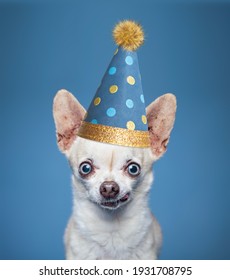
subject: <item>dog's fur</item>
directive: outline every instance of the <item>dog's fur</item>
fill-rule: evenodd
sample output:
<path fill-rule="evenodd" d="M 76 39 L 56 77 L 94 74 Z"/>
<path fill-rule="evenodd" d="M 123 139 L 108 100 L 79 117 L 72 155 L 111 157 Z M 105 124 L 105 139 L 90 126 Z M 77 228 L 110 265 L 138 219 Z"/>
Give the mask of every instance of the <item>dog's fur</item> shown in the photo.
<path fill-rule="evenodd" d="M 160 226 L 148 208 L 148 194 L 153 181 L 152 164 L 164 154 L 174 124 L 176 108 L 176 97 L 171 94 L 166 94 L 158 98 L 146 108 L 151 144 L 151 148 L 133 148 L 107 144 L 84 139 L 76 136 L 78 130 L 85 115 L 85 110 L 71 93 L 65 90 L 60 90 L 55 97 L 53 110 L 57 134 L 58 145 L 61 151 L 65 153 L 73 172 L 73 212 L 68 224 L 65 234 L 66 259 L 157 259 L 162 239 Z M 116 184 L 119 189 L 118 194 L 113 198 L 105 198 L 100 189 L 105 184 Z M 79 168 L 82 162 L 89 162 L 93 170 L 86 176 L 82 175 Z M 135 176 L 131 176 L 128 171 L 130 162 L 136 164 L 140 167 L 140 173 Z"/>

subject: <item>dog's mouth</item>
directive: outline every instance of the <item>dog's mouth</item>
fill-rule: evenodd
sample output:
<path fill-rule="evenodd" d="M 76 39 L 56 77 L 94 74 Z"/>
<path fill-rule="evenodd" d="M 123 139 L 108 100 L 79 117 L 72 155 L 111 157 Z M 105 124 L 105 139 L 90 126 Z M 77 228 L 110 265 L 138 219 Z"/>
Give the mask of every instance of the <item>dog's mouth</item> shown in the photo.
<path fill-rule="evenodd" d="M 115 209 L 124 204 L 128 201 L 130 197 L 130 193 L 126 193 L 123 197 L 117 200 L 108 200 L 101 202 L 101 204 L 100 205 L 105 208 L 111 209 Z"/>

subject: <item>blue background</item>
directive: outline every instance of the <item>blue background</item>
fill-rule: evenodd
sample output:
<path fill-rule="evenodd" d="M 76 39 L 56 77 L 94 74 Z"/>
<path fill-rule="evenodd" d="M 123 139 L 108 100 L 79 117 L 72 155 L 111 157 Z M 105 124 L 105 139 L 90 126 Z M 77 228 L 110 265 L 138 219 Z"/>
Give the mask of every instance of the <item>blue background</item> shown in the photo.
<path fill-rule="evenodd" d="M 63 155 L 58 151 L 52 114 L 52 101 L 57 90 L 65 88 L 74 93 L 84 106 L 88 107 L 99 83 L 110 61 L 115 47 L 111 37 L 111 31 L 115 23 L 122 19 L 131 18 L 140 22 L 144 27 L 146 34 L 146 43 L 138 52 L 146 104 L 166 92 L 173 92 L 178 98 L 178 108 L 177 117 L 167 154 L 154 166 L 155 174 L 155 182 L 151 193 L 150 204 L 163 229 L 164 243 L 160 259 L 230 259 L 230 162 L 229 157 L 230 77 L 229 73 L 230 57 L 230 3 L 226 1 L 137 1 L 133 0 L 95 1 L 0 1 L 0 112 L 1 116 L 0 217 L 0 259 L 64 259 L 63 234 L 72 206 L 72 197 L 70 183 L 70 169 Z"/>

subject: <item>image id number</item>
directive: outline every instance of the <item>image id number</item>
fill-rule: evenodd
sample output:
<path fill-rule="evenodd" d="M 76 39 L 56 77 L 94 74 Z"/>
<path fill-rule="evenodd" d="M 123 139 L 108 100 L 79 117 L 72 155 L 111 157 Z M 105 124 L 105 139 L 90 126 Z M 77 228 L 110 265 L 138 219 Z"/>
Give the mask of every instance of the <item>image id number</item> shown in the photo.
<path fill-rule="evenodd" d="M 192 273 L 192 267 L 134 267 L 133 270 L 133 275 L 171 275 L 191 275 Z"/>

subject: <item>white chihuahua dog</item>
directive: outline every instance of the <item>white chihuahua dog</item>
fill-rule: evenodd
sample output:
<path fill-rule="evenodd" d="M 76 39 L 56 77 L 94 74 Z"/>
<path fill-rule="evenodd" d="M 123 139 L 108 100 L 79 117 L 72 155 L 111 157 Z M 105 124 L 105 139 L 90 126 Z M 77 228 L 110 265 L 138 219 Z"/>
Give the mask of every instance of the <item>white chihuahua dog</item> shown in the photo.
<path fill-rule="evenodd" d="M 151 146 L 150 148 L 136 148 L 119 146 L 92 141 L 76 136 L 86 112 L 72 94 L 65 90 L 60 90 L 54 98 L 53 111 L 57 134 L 57 139 L 60 150 L 64 152 L 70 164 L 73 173 L 72 177 L 73 185 L 73 212 L 65 232 L 66 259 L 157 259 L 162 240 L 162 236 L 160 226 L 148 207 L 148 195 L 153 181 L 152 164 L 164 154 L 174 124 L 176 108 L 176 97 L 171 94 L 165 94 L 154 101 L 146 108 Z"/>

